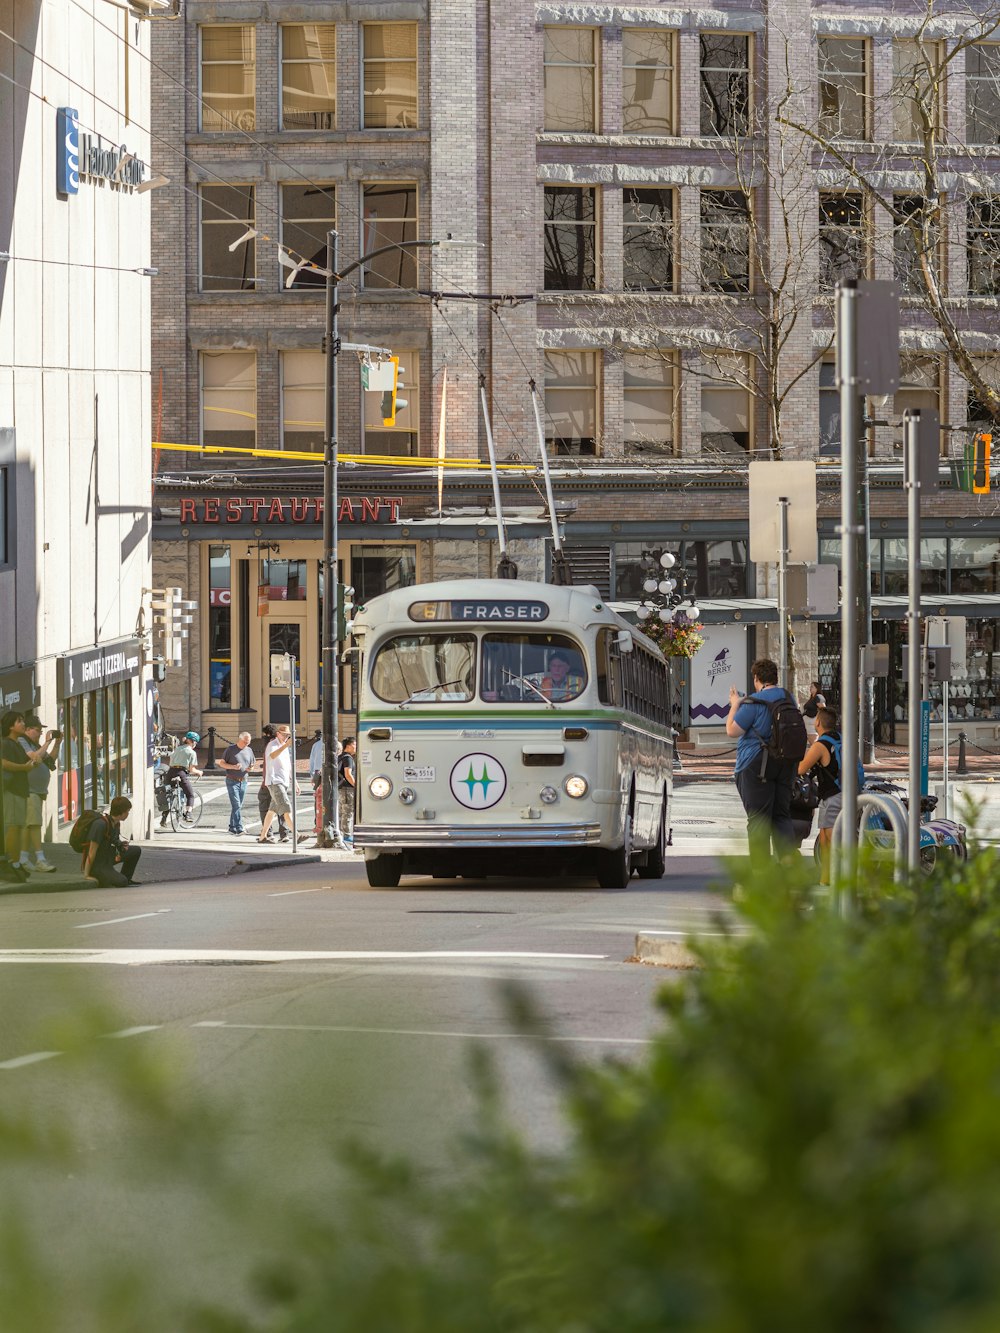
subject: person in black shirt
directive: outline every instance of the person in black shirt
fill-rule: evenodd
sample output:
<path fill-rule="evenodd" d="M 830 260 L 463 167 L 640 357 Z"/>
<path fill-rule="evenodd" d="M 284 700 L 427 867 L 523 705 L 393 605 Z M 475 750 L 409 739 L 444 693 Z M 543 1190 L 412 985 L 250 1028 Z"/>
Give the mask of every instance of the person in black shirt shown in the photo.
<path fill-rule="evenodd" d="M 83 856 L 82 868 L 84 876 L 94 880 L 103 887 L 124 886 L 131 885 L 141 849 L 133 847 L 120 838 L 120 823 L 131 813 L 131 803 L 126 797 L 116 797 L 111 803 L 107 815 L 100 815 L 92 822 Z"/>
<path fill-rule="evenodd" d="M 355 760 L 356 742 L 355 737 L 346 737 L 343 743 L 343 750 L 338 759 L 339 812 L 339 825 L 342 838 L 350 845 L 353 841 L 353 831 L 356 779 L 356 764 Z"/>
<path fill-rule="evenodd" d="M 2 778 L 4 835 L 6 857 L 15 868 L 26 845 L 27 805 L 29 791 L 28 774 L 40 762 L 26 754 L 19 741 L 25 733 L 25 721 L 22 712 L 7 712 L 0 721 L 0 774 Z"/>

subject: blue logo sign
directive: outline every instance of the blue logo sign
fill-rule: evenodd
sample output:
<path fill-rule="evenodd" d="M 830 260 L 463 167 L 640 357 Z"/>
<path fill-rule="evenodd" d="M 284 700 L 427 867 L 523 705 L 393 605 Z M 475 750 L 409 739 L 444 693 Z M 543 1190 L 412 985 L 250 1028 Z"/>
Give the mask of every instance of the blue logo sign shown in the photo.
<path fill-rule="evenodd" d="M 463 806 L 469 809 L 480 810 L 489 809 L 499 802 L 507 789 L 507 776 L 502 766 L 493 756 L 478 752 L 463 756 L 454 766 L 450 778 L 450 785 L 453 796 Z"/>
<path fill-rule="evenodd" d="M 79 134 L 78 111 L 69 107 L 57 108 L 57 149 L 56 153 L 57 193 L 65 198 L 79 193 Z"/>

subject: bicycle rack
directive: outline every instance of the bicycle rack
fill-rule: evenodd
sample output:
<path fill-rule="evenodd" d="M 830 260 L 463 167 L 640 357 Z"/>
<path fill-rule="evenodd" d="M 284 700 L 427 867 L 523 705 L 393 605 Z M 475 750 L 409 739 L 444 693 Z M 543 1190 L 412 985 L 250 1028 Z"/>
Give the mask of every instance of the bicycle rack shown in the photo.
<path fill-rule="evenodd" d="M 907 856 L 907 829 L 908 813 L 899 800 L 889 794 L 862 792 L 857 797 L 858 816 L 863 816 L 865 811 L 877 811 L 887 817 L 894 835 L 894 883 L 904 883 L 908 875 Z M 841 850 L 843 842 L 843 810 L 837 816 L 833 831 L 831 855 L 834 882 L 838 880 L 842 861 Z M 863 822 L 859 818 L 859 829 Z"/>

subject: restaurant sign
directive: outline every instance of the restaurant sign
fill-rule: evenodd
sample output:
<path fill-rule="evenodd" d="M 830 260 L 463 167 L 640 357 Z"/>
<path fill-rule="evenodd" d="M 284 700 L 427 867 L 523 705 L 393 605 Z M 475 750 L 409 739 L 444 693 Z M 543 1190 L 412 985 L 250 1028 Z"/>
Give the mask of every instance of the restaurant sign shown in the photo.
<path fill-rule="evenodd" d="M 58 657 L 56 663 L 58 698 L 65 699 L 88 693 L 98 689 L 140 675 L 141 666 L 138 642 L 135 638 L 108 645 L 103 645 Z"/>
<path fill-rule="evenodd" d="M 180 498 L 180 521 L 181 525 L 262 524 L 319 524 L 323 521 L 324 503 L 323 497 L 200 496 Z M 402 497 L 355 497 L 341 496 L 338 505 L 338 523 L 343 524 L 390 524 L 398 522 Z"/>

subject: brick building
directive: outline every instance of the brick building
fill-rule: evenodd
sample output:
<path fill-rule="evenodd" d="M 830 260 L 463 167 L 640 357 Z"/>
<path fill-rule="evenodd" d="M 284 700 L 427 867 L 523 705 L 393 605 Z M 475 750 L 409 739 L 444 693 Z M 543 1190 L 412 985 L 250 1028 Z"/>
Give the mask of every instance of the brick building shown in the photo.
<path fill-rule="evenodd" d="M 325 264 L 325 231 L 336 225 L 341 269 L 379 245 L 452 237 L 480 248 L 392 249 L 340 284 L 341 337 L 393 348 L 405 369 L 407 406 L 386 429 L 352 352 L 339 356 L 338 442 L 358 462 L 342 468 L 341 570 L 363 599 L 399 582 L 491 571 L 496 557 L 489 477 L 449 472 L 439 509 L 437 459 L 443 392 L 448 457 L 484 458 L 481 381 L 501 459 L 538 459 L 531 383 L 537 386 L 563 532 L 575 571 L 621 604 L 635 605 L 646 551 L 679 551 L 712 632 L 741 666 L 771 643 L 773 569 L 747 561 L 747 459 L 816 458 L 820 559 L 838 559 L 839 425 L 832 348 L 832 286 L 843 276 L 899 277 L 903 285 L 903 382 L 894 399 L 867 404 L 874 637 L 900 654 L 906 515 L 897 447 L 904 408 L 937 406 L 942 418 L 942 490 L 924 505 L 926 609 L 968 615 L 970 676 L 961 714 L 986 726 L 1000 715 L 1000 667 L 993 678 L 993 647 L 1000 604 L 1000 518 L 991 499 L 955 490 L 945 464 L 989 418 L 982 385 L 997 386 L 1000 254 L 1000 28 L 957 11 L 926 24 L 924 6 L 812 4 L 690 6 L 412 0 L 365 4 L 187 0 L 183 23 L 159 24 L 154 35 L 155 168 L 171 180 L 154 198 L 153 418 L 161 442 L 274 451 L 275 458 L 159 450 L 154 551 L 155 582 L 182 585 L 201 605 L 189 661 L 164 684 L 168 721 L 235 732 L 287 707 L 267 682 L 269 653 L 290 648 L 302 659 L 306 723 L 318 722 L 324 278 L 299 263 Z M 551 557 L 539 479 L 512 473 L 502 482 L 521 574 L 544 576 Z M 796 686 L 818 674 L 834 694 L 839 667 L 836 623 L 796 626 Z M 949 350 L 918 275 L 928 262 L 981 382 L 974 392 Z M 886 735 L 906 703 L 893 676 L 877 701 Z M 366 465 L 365 457 L 428 458 L 429 467 Z M 701 700 L 692 721 L 718 720 L 714 706 Z M 316 452 L 317 463 L 280 456 Z"/>

